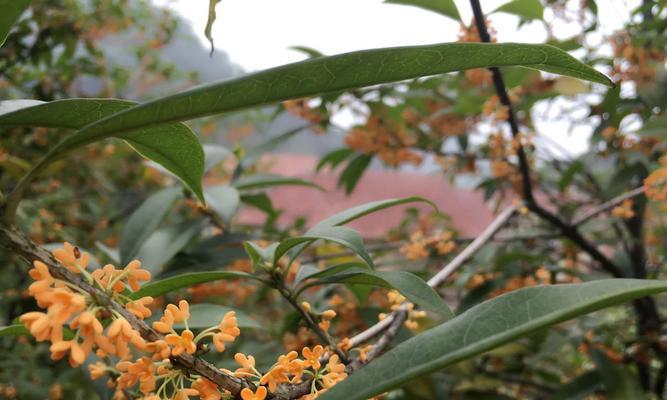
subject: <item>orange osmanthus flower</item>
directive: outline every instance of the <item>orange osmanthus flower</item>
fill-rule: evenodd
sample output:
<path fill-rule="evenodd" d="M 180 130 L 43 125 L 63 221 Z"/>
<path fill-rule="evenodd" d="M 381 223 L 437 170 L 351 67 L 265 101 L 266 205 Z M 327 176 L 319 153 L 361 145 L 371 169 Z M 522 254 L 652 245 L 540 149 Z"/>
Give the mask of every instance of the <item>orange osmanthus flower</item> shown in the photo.
<path fill-rule="evenodd" d="M 190 354 L 195 354 L 197 347 L 193 340 L 194 336 L 193 332 L 188 329 L 186 329 L 179 335 L 175 333 L 170 334 L 166 336 L 165 340 L 172 347 L 171 354 L 176 357 L 184 351 Z"/>
<path fill-rule="evenodd" d="M 241 396 L 242 400 L 263 400 L 265 399 L 267 395 L 267 391 L 266 387 L 262 386 L 259 386 L 255 392 L 248 388 L 244 388 L 241 392 Z"/>
<path fill-rule="evenodd" d="M 230 311 L 225 314 L 218 327 L 220 331 L 213 336 L 213 342 L 218 352 L 223 352 L 225 349 L 225 342 L 233 342 L 240 334 L 240 329 L 238 328 L 236 314 L 234 311 Z"/>

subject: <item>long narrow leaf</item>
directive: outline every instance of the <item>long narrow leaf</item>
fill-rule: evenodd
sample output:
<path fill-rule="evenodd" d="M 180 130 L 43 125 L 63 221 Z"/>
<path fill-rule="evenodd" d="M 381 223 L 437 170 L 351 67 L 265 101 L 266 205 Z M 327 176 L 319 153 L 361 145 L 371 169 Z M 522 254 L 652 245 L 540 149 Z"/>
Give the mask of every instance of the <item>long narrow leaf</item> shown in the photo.
<path fill-rule="evenodd" d="M 365 400 L 418 377 L 480 354 L 528 334 L 552 325 L 596 310 L 667 290 L 667 282 L 660 281 L 625 279 L 609 279 L 586 283 L 535 287 L 518 290 L 485 302 L 434 328 L 404 342 L 350 376 L 325 393 L 321 400 L 345 399 L 350 400 Z"/>

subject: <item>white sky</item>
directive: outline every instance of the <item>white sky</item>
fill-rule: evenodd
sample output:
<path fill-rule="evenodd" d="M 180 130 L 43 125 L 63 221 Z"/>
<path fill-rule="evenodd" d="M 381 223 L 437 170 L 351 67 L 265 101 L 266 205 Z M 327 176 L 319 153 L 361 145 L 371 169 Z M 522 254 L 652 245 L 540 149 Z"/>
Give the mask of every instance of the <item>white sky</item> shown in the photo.
<path fill-rule="evenodd" d="M 233 61 L 248 71 L 258 70 L 304 59 L 302 54 L 289 49 L 290 46 L 300 45 L 315 48 L 326 54 L 334 54 L 370 48 L 433 43 L 455 40 L 459 28 L 456 22 L 435 13 L 413 7 L 391 4 L 383 4 L 383 0 L 224 0 L 216 7 L 218 18 L 213 29 L 213 35 L 217 48 L 226 51 Z M 530 23 L 517 30 L 518 18 L 507 14 L 494 14 L 491 19 L 498 32 L 499 41 L 541 42 L 546 36 L 538 22 Z M 158 4 L 168 4 L 192 23 L 201 40 L 206 41 L 203 34 L 208 12 L 208 0 L 153 0 Z M 615 0 L 598 0 L 599 13 L 606 29 L 616 29 L 622 25 L 622 16 L 628 16 L 629 4 L 637 1 Z M 464 21 L 470 21 L 472 14 L 467 0 L 455 0 Z M 487 14 L 508 0 L 482 0 L 483 6 Z M 567 37 L 568 26 L 561 26 L 559 30 Z"/>
<path fill-rule="evenodd" d="M 391 4 L 383 4 L 383 0 L 223 0 L 216 8 L 218 16 L 212 32 L 216 48 L 225 51 L 234 63 L 238 64 L 248 71 L 254 71 L 302 60 L 307 56 L 288 48 L 297 45 L 310 47 L 329 55 L 363 49 L 454 41 L 459 30 L 458 22 L 432 12 L 413 7 Z M 539 43 L 545 40 L 546 34 L 540 22 L 531 22 L 518 28 L 519 17 L 499 13 L 489 16 L 498 33 L 498 41 L 505 42 Z M 591 127 L 580 126 L 570 135 L 561 122 L 537 121 L 538 132 L 565 146 L 573 155 L 586 151 Z M 203 34 L 208 12 L 208 0 L 153 0 L 157 4 L 170 6 L 191 22 L 200 39 L 208 45 Z M 638 0 L 597 0 L 602 28 L 606 33 L 619 29 Z M 576 32 L 577 23 L 555 25 L 555 32 L 561 38 L 568 38 Z M 471 21 L 472 14 L 467 0 L 455 0 L 464 21 Z M 483 0 L 482 4 L 487 15 L 508 0 Z M 343 125 L 353 124 L 348 116 L 340 115 L 336 122 Z M 548 21 L 551 15 L 544 15 Z"/>

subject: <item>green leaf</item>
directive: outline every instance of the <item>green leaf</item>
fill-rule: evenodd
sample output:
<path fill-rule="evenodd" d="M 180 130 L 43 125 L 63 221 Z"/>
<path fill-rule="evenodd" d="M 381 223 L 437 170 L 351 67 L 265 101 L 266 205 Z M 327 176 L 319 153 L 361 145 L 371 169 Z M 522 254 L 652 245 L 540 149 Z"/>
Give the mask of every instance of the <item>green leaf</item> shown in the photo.
<path fill-rule="evenodd" d="M 80 135 L 76 133 L 61 141 L 51 153 L 53 158 L 58 154 L 109 137 L 116 137 L 122 139 L 141 155 L 156 162 L 174 174 L 203 201 L 202 180 L 204 169 L 204 153 L 197 137 L 185 124 L 176 123 L 140 129 L 130 132 L 114 132 L 89 140 L 76 140 L 74 145 L 63 144 Z M 25 108 L 9 113 L 0 115 L 0 126 L 48 127 L 53 128 L 80 129 L 99 120 L 135 106 L 135 102 L 113 99 L 69 99 L 53 101 Z"/>
<path fill-rule="evenodd" d="M 180 121 L 274 103 L 290 99 L 305 97 L 462 70 L 482 67 L 521 66 L 574 77 L 613 86 L 606 76 L 559 49 L 546 45 L 506 43 L 499 44 L 477 43 L 446 43 L 431 45 L 366 50 L 332 56 L 315 58 L 266 70 L 213 84 L 201 86 L 144 103 L 91 124 L 64 142 L 61 147 L 69 148 L 92 142 L 108 136 L 175 121 Z"/>
<path fill-rule="evenodd" d="M 259 193 L 255 194 L 243 194 L 240 201 L 247 205 L 251 206 L 260 210 L 270 215 L 274 214 L 277 212 L 274 208 L 271 200 L 266 193 Z"/>
<path fill-rule="evenodd" d="M 344 399 L 349 400 L 363 400 L 398 386 L 410 380 L 483 353 L 518 338 L 552 325 L 596 310 L 667 290 L 667 282 L 661 281 L 624 279 L 610 279 L 585 283 L 524 288 L 495 298 L 476 306 L 448 321 L 402 343 L 333 387 L 322 396 L 322 400 Z"/>
<path fill-rule="evenodd" d="M 534 19 L 542 20 L 544 9 L 539 0 L 513 0 L 497 8 L 494 12 L 503 12 L 513 14 L 527 20 Z"/>
<path fill-rule="evenodd" d="M 645 121 L 641 129 L 636 133 L 641 136 L 653 137 L 657 137 L 663 139 L 667 139 L 667 116 L 663 115 L 664 116 L 656 116 Z"/>
<path fill-rule="evenodd" d="M 204 31 L 205 36 L 209 42 L 211 47 L 210 53 L 213 54 L 214 50 L 214 41 L 212 35 L 212 28 L 214 23 L 216 19 L 216 13 L 215 6 L 222 0 L 209 0 L 208 14 L 207 21 L 205 28 L 205 33 Z"/>
<path fill-rule="evenodd" d="M 119 248 L 120 260 L 121 265 L 125 265 L 136 257 L 141 247 L 149 237 L 158 227 L 181 193 L 178 188 L 168 188 L 157 192 L 146 199 L 138 209 L 130 216 L 122 230 Z"/>
<path fill-rule="evenodd" d="M 274 264 L 274 254 L 279 245 L 280 244 L 276 242 L 264 248 L 250 241 L 246 241 L 244 244 L 244 248 L 246 252 L 251 260 L 253 266 L 253 270 L 257 270 L 263 262 L 270 264 Z"/>
<path fill-rule="evenodd" d="M 344 169 L 339 177 L 338 186 L 343 187 L 348 195 L 352 192 L 365 171 L 369 166 L 373 156 L 366 154 L 359 154 L 350 161 Z"/>
<path fill-rule="evenodd" d="M 200 233 L 206 224 L 206 218 L 187 221 L 156 230 L 151 235 L 144 243 L 139 250 L 136 258 L 142 262 L 144 268 L 148 270 L 154 275 L 161 271 L 164 265 L 169 261 L 191 241 L 196 235 Z"/>
<path fill-rule="evenodd" d="M 30 0 L 0 0 L 0 18 L 0 47 L 4 44 L 11 29 L 14 24 L 28 7 L 30 3 Z"/>
<path fill-rule="evenodd" d="M 343 271 L 353 269 L 370 269 L 368 265 L 360 262 L 344 262 L 346 263 L 337 264 L 322 270 L 316 269 L 317 270 L 312 270 L 306 275 L 304 274 L 300 280 L 301 281 L 309 279 L 316 279 L 325 278 L 329 276 L 338 274 Z M 295 280 L 295 284 L 297 284 L 296 279 Z"/>
<path fill-rule="evenodd" d="M 435 12 L 454 19 L 461 22 L 461 18 L 455 3 L 453 0 L 385 0 L 385 3 L 407 5 L 414 6 Z"/>
<path fill-rule="evenodd" d="M 10 337 L 25 336 L 32 337 L 32 335 L 27 328 L 27 327 L 20 323 L 2 327 L 0 327 L 0 337 Z M 68 340 L 74 338 L 74 333 L 69 328 L 65 327 L 63 329 L 63 338 Z"/>
<path fill-rule="evenodd" d="M 225 222 L 229 222 L 238 209 L 240 202 L 240 194 L 235 188 L 225 185 L 217 185 L 215 186 L 209 186 L 204 188 L 204 193 L 207 205 L 219 215 Z"/>
<path fill-rule="evenodd" d="M 597 368 L 601 380 L 605 388 L 606 398 L 610 400 L 623 400 L 627 399 L 640 400 L 647 398 L 639 384 L 637 378 L 626 366 L 617 364 L 613 362 L 602 352 L 598 349 L 593 348 L 591 354 Z"/>
<path fill-rule="evenodd" d="M 209 272 L 196 272 L 177 275 L 171 277 L 148 283 L 129 296 L 133 299 L 137 299 L 146 296 L 150 296 L 154 297 L 169 293 L 179 289 L 190 287 L 198 284 L 222 280 L 248 279 L 261 280 L 257 277 L 247 273 L 235 271 L 213 271 Z"/>
<path fill-rule="evenodd" d="M 266 153 L 272 151 L 277 147 L 285 143 L 298 134 L 304 131 L 310 125 L 305 125 L 290 129 L 258 145 L 247 150 L 244 158 L 240 161 L 239 165 L 241 169 L 247 168 L 259 160 L 260 157 Z"/>
<path fill-rule="evenodd" d="M 437 211 L 436 205 L 430 201 L 424 198 L 416 196 L 397 199 L 388 199 L 375 201 L 356 206 L 338 213 L 319 222 L 316 226 L 335 226 L 342 225 L 372 213 L 391 207 L 403 204 L 415 202 L 423 202 L 428 204 L 434 208 Z"/>
<path fill-rule="evenodd" d="M 352 149 L 348 148 L 342 148 L 335 150 L 331 151 L 321 158 L 316 167 L 316 171 L 319 171 L 327 165 L 331 165 L 331 168 L 334 168 L 343 161 L 350 156 L 356 152 Z"/>
<path fill-rule="evenodd" d="M 583 399 L 592 394 L 601 387 L 601 380 L 598 371 L 589 371 L 578 376 L 571 381 L 560 386 L 556 391 L 552 393 L 551 398 L 553 400 L 576 400 Z"/>
<path fill-rule="evenodd" d="M 32 336 L 27 328 L 22 324 L 15 324 L 3 327 L 0 327 L 0 337 L 5 337 L 26 336 Z"/>
<path fill-rule="evenodd" d="M 229 156 L 233 153 L 223 146 L 210 144 L 203 145 L 203 149 L 205 156 L 205 163 L 204 172 L 208 172 L 210 170 Z"/>
<path fill-rule="evenodd" d="M 293 50 L 302 53 L 306 55 L 310 58 L 314 58 L 323 56 L 324 54 L 317 50 L 310 47 L 304 46 L 292 46 L 288 49 Z"/>
<path fill-rule="evenodd" d="M 324 240 L 333 242 L 339 244 L 352 250 L 362 258 L 369 266 L 374 267 L 372 259 L 365 249 L 361 235 L 354 230 L 346 227 L 336 226 L 320 226 L 319 225 L 310 229 L 302 236 L 287 239 L 281 242 L 275 251 L 272 262 L 276 262 L 292 248 L 298 247 L 297 254 L 292 254 L 292 260 L 309 244 L 317 240 Z"/>
<path fill-rule="evenodd" d="M 232 183 L 235 188 L 239 190 L 245 190 L 260 189 L 276 186 L 291 185 L 312 187 L 324 191 L 325 189 L 318 185 L 309 181 L 302 179 L 290 177 L 286 177 L 268 174 L 254 174 L 242 177 Z"/>
<path fill-rule="evenodd" d="M 207 328 L 209 327 L 218 325 L 228 311 L 235 311 L 239 328 L 261 329 L 265 329 L 263 326 L 239 310 L 224 306 L 215 304 L 196 304 L 191 306 L 190 307 L 190 317 L 188 320 L 188 327 L 195 329 Z M 184 328 L 184 324 L 178 323 L 173 325 L 177 328 Z"/>
<path fill-rule="evenodd" d="M 447 318 L 451 318 L 454 315 L 447 305 L 433 288 L 426 284 L 426 282 L 414 274 L 406 271 L 379 271 L 355 268 L 346 270 L 306 285 L 304 287 L 311 287 L 317 285 L 336 283 L 347 283 L 378 286 L 397 290 L 409 300 L 424 309 L 430 311 Z"/>

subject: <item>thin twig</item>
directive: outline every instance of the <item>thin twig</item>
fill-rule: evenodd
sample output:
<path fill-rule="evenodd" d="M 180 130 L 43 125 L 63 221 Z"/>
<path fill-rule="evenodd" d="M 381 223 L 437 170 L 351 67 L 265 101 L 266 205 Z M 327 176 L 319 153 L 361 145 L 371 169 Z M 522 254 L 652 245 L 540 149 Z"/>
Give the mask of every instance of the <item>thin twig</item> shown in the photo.
<path fill-rule="evenodd" d="M 457 270 L 466 262 L 503 227 L 517 210 L 517 206 L 510 206 L 499 214 L 483 233 L 472 242 L 460 253 L 427 282 L 428 285 L 435 288 L 443 283 Z M 369 340 L 383 332 L 391 326 L 396 314 L 400 309 L 374 325 L 350 339 L 350 342 L 353 348 Z"/>
<path fill-rule="evenodd" d="M 620 195 L 602 204 L 597 207 L 586 212 L 577 218 L 573 220 L 572 225 L 578 226 L 584 223 L 598 215 L 622 203 L 626 200 L 633 198 L 640 195 L 644 193 L 644 187 L 642 186 Z"/>

